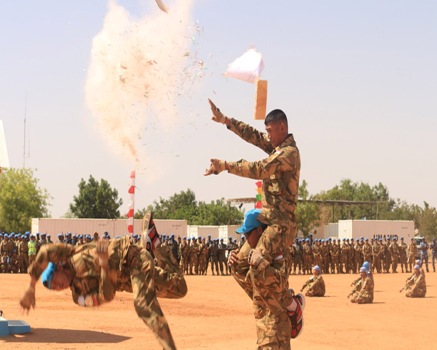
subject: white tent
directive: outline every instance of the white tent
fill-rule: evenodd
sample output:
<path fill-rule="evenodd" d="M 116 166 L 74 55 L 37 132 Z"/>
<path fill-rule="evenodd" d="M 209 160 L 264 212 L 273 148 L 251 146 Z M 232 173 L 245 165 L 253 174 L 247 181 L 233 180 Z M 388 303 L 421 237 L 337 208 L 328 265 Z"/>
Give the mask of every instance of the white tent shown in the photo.
<path fill-rule="evenodd" d="M 9 166 L 9 161 L 7 149 L 6 145 L 6 141 L 4 132 L 3 125 L 2 121 L 0 119 L 0 168 L 8 168 Z"/>

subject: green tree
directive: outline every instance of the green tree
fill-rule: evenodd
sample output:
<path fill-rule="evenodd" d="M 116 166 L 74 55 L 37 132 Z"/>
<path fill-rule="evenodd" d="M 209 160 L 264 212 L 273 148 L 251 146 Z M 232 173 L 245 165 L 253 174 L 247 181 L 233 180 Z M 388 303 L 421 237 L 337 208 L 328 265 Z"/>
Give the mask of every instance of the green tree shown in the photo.
<path fill-rule="evenodd" d="M 303 234 L 306 238 L 312 230 L 313 232 L 319 223 L 321 211 L 318 204 L 307 201 L 313 199 L 309 194 L 307 187 L 307 183 L 304 179 L 299 187 L 299 194 L 300 200 L 295 213 L 297 218 L 298 224 L 298 228 Z"/>
<path fill-rule="evenodd" d="M 112 219 L 120 217 L 119 208 L 123 203 L 122 199 L 118 199 L 118 191 L 112 188 L 106 180 L 102 179 L 98 183 L 91 174 L 87 182 L 82 178 L 79 184 L 79 192 L 78 196 L 74 196 L 73 203 L 70 204 L 70 210 L 72 214 L 78 218 L 105 218 Z"/>
<path fill-rule="evenodd" d="M 35 178 L 33 170 L 29 169 L 19 169 L 9 168 L 0 173 L 0 229 L 9 232 L 19 232 L 23 233 L 30 230 L 31 226 L 31 218 L 47 217 L 49 201 L 50 197 L 46 189 L 43 189 L 38 186 L 39 180 Z"/>
<path fill-rule="evenodd" d="M 244 216 L 243 212 L 238 209 L 225 201 L 223 197 L 222 199 L 209 202 L 211 203 L 200 202 L 198 208 L 196 216 L 191 218 L 191 224 L 196 225 L 234 225 L 241 224 Z"/>
<path fill-rule="evenodd" d="M 232 225 L 241 223 L 243 218 L 243 212 L 232 206 L 223 199 L 217 200 L 210 203 L 201 202 L 197 202 L 195 194 L 190 188 L 185 191 L 181 191 L 180 193 L 172 195 L 169 199 L 160 198 L 159 201 L 154 201 L 153 205 L 149 205 L 147 210 L 153 210 L 155 219 L 170 219 L 187 220 L 188 224 L 193 225 Z M 142 218 L 147 209 L 142 209 L 135 214 L 135 218 Z"/>
<path fill-rule="evenodd" d="M 373 187 L 366 183 L 355 183 L 348 179 L 343 179 L 340 184 L 327 191 L 323 191 L 315 197 L 319 199 L 324 200 L 341 200 L 367 202 L 374 202 L 378 204 L 344 205 L 334 205 L 329 209 L 331 222 L 348 219 L 361 219 L 365 218 L 370 219 L 383 219 L 385 215 L 393 209 L 394 201 L 390 199 L 388 189 L 380 183 Z"/>
<path fill-rule="evenodd" d="M 419 229 L 420 235 L 425 237 L 429 240 L 433 239 L 433 238 L 437 237 L 437 213 L 436 208 L 430 207 L 428 203 L 424 201 L 424 207 L 422 210 L 417 228 Z"/>

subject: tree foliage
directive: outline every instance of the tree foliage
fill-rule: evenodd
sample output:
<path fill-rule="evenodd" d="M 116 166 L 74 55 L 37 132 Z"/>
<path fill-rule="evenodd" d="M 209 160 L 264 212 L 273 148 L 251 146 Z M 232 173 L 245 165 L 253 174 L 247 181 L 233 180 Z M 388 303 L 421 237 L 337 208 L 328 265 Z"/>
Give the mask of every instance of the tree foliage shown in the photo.
<path fill-rule="evenodd" d="M 154 217 L 158 219 L 185 219 L 191 225 L 233 225 L 240 224 L 243 219 L 243 212 L 227 203 L 223 198 L 209 203 L 201 202 L 196 201 L 195 193 L 191 189 L 172 195 L 169 199 L 160 198 L 159 201 L 154 201 L 153 205 L 150 205 L 147 209 L 154 211 Z M 146 210 L 145 208 L 135 215 L 136 219 L 142 217 Z"/>
<path fill-rule="evenodd" d="M 352 205 L 321 205 L 321 221 L 325 223 L 348 219 L 393 220 L 413 220 L 417 229 L 419 230 L 419 234 L 424 236 L 429 239 L 437 237 L 437 211 L 425 201 L 423 208 L 415 204 L 411 205 L 399 199 L 390 198 L 388 188 L 380 183 L 375 186 L 371 186 L 365 183 L 355 183 L 348 179 L 344 179 L 340 183 L 329 190 L 320 192 L 312 197 L 322 200 L 335 200 L 364 201 L 373 202 L 368 204 Z"/>
<path fill-rule="evenodd" d="M 309 194 L 307 187 L 307 183 L 304 179 L 299 187 L 299 196 L 301 200 L 297 208 L 295 213 L 298 221 L 298 230 L 303 233 L 304 237 L 308 236 L 310 232 L 314 231 L 317 226 L 319 226 L 319 223 L 321 215 L 321 208 L 317 204 L 307 201 L 313 199 Z"/>
<path fill-rule="evenodd" d="M 70 204 L 70 210 L 72 214 L 78 218 L 105 218 L 112 219 L 120 217 L 119 207 L 123 204 L 123 200 L 118 198 L 118 191 L 112 188 L 106 180 L 102 179 L 98 182 L 91 174 L 87 182 L 82 178 L 79 184 L 79 192 L 78 196 L 74 196 L 73 203 Z"/>
<path fill-rule="evenodd" d="M 7 232 L 18 232 L 23 233 L 30 230 L 31 226 L 31 218 L 47 217 L 49 201 L 50 197 L 46 189 L 43 189 L 38 186 L 39 181 L 34 175 L 33 169 L 19 169 L 9 168 L 0 173 L 0 231 L 3 230 Z"/>

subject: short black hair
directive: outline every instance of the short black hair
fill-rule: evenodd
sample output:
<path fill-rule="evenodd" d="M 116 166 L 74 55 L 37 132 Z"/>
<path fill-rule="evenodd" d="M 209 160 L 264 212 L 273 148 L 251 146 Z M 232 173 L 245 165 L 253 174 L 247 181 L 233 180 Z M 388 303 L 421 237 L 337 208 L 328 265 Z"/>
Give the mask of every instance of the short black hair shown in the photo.
<path fill-rule="evenodd" d="M 283 121 L 287 124 L 288 124 L 288 121 L 286 115 L 283 111 L 279 109 L 276 109 L 268 113 L 265 119 L 265 125 L 266 125 L 272 122 Z"/>

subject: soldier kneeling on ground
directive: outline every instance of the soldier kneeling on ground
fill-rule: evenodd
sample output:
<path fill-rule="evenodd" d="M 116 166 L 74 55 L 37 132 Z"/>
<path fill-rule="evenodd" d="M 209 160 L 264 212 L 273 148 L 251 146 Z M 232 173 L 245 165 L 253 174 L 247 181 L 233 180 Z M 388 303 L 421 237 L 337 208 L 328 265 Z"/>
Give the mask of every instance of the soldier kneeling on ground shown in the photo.
<path fill-rule="evenodd" d="M 415 264 L 414 268 L 414 272 L 413 276 L 408 279 L 407 280 L 406 285 L 399 291 L 401 292 L 406 289 L 407 290 L 406 297 L 417 298 L 421 298 L 425 297 L 426 293 L 426 284 L 425 277 L 422 273 L 421 275 L 420 266 Z"/>
<path fill-rule="evenodd" d="M 305 288 L 309 287 L 306 293 L 305 296 L 314 297 L 323 297 L 325 294 L 325 284 L 322 276 L 321 275 L 321 268 L 317 265 L 315 265 L 312 269 L 313 276 L 309 278 L 305 284 L 303 286 L 300 291 L 303 292 Z"/>

